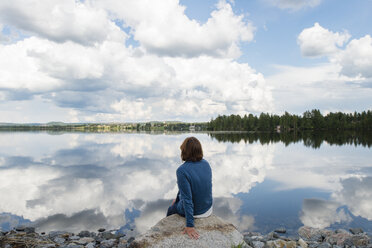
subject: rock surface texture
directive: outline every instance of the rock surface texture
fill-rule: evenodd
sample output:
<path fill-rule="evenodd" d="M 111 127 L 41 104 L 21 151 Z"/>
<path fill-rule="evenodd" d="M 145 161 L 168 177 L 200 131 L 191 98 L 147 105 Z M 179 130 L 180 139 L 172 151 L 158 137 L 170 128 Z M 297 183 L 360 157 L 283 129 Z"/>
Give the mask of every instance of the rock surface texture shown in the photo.
<path fill-rule="evenodd" d="M 356 228 L 348 230 L 342 229 L 333 230 L 319 229 L 305 226 L 298 228 L 298 236 L 281 236 L 275 232 L 271 232 L 263 235 L 256 232 L 248 232 L 244 233 L 244 244 L 241 233 L 237 232 L 234 226 L 214 216 L 202 220 L 196 220 L 196 224 L 201 237 L 199 240 L 190 240 L 186 234 L 182 234 L 185 220 L 178 216 L 172 216 L 162 220 L 148 232 L 144 235 L 135 237 L 133 228 L 125 231 L 100 229 L 98 233 L 86 231 L 82 231 L 77 234 L 63 231 L 52 231 L 47 234 L 45 232 L 39 233 L 35 232 L 35 228 L 20 226 L 4 232 L 0 230 L 0 248 L 22 248 L 26 247 L 39 248 L 117 248 L 140 247 L 214 247 L 240 248 L 242 247 L 253 248 L 372 248 L 372 233 L 366 233 L 360 228 Z"/>
<path fill-rule="evenodd" d="M 190 239 L 187 234 L 182 234 L 185 227 L 185 218 L 175 214 L 161 220 L 146 233 L 138 237 L 131 243 L 129 247 L 137 248 L 138 247 L 155 248 L 160 247 L 164 248 L 171 247 L 176 247 L 180 248 L 187 247 L 207 247 L 205 248 L 214 247 L 216 248 L 221 247 L 229 247 L 241 245 L 241 247 L 248 247 L 244 241 L 243 235 L 237 231 L 237 229 L 231 224 L 226 222 L 214 215 L 206 218 L 196 219 L 194 220 L 195 228 L 200 236 L 198 240 Z"/>

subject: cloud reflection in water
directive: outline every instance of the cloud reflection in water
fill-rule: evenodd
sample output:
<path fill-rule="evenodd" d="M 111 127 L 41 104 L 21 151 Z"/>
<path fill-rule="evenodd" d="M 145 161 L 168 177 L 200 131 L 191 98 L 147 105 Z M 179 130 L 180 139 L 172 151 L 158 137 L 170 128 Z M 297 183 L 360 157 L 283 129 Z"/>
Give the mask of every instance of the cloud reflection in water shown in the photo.
<path fill-rule="evenodd" d="M 135 226 L 139 232 L 143 232 L 163 217 L 169 204 L 177 192 L 175 171 L 181 163 L 179 146 L 189 134 L 166 135 L 132 134 L 78 134 L 48 135 L 44 133 L 4 133 L 0 137 L 0 167 L 0 227 L 6 228 L 28 220 L 33 222 L 42 231 L 66 229 L 76 232 L 83 229 L 95 231 L 100 227 L 114 229 L 126 226 Z M 235 143 L 214 141 L 206 134 L 194 134 L 203 144 L 205 158 L 210 162 L 213 172 L 214 213 L 233 223 L 241 230 L 255 230 L 259 227 L 254 211 L 245 213 L 241 212 L 243 203 L 249 206 L 250 202 L 241 201 L 241 195 L 249 193 L 256 185 L 265 185 L 268 179 L 275 183 L 273 188 L 264 187 L 273 196 L 281 196 L 275 192 L 289 192 L 296 189 L 309 189 L 328 192 L 329 199 L 307 199 L 303 201 L 301 213 L 298 217 L 304 224 L 316 227 L 327 227 L 337 223 L 345 223 L 358 216 L 371 220 L 372 183 L 368 149 L 356 151 L 354 147 L 329 147 L 325 145 L 315 151 L 300 144 L 293 144 L 287 147 L 279 143 L 262 145 L 258 143 L 247 144 L 242 141 Z M 285 220 L 287 216 L 275 216 L 275 206 L 265 206 L 261 211 L 272 211 L 266 215 L 278 218 L 278 223 Z M 346 204 L 351 212 L 343 210 Z M 286 200 L 281 208 L 286 209 Z M 361 164 L 359 168 L 352 163 Z"/>
<path fill-rule="evenodd" d="M 35 156 L 21 157 L 24 149 L 32 143 L 44 143 L 42 138 L 51 139 L 47 136 L 24 133 L 25 139 L 14 139 L 11 146 L 19 148 L 18 157 L 14 152 L 10 157 L 7 152 L 12 148 L 6 147 L 0 154 L 2 163 L 0 177 L 0 213 L 8 212 L 32 221 L 41 230 L 69 229 L 73 231 L 84 229 L 95 231 L 98 227 L 119 228 L 127 223 L 124 214 L 125 209 L 131 210 L 136 209 L 141 211 L 140 216 L 134 220 L 139 231 L 144 231 L 163 217 L 170 201 L 177 193 L 175 171 L 181 163 L 179 146 L 188 134 L 176 135 L 118 134 L 113 135 L 91 134 L 67 134 L 56 136 L 51 144 L 60 143 L 55 146 L 61 148 L 47 153 L 37 152 Z M 242 203 L 232 195 L 241 192 L 248 192 L 255 183 L 263 181 L 266 169 L 270 167 L 272 147 L 256 145 L 236 144 L 214 142 L 205 134 L 196 135 L 202 142 L 206 159 L 210 161 L 213 171 L 213 179 L 215 202 L 215 212 L 228 220 L 245 229 L 253 226 L 254 221 L 253 217 L 235 215 Z M 71 135 L 71 140 L 65 138 Z"/>

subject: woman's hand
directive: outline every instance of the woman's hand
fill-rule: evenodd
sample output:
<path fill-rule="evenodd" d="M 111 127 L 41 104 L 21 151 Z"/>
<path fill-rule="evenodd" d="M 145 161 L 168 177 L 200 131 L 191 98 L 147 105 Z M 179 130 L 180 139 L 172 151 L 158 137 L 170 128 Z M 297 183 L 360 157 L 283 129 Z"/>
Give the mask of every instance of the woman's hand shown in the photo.
<path fill-rule="evenodd" d="M 199 234 L 196 231 L 194 227 L 185 227 L 185 229 L 183 233 L 187 233 L 190 238 L 193 239 L 197 239 L 199 238 Z"/>

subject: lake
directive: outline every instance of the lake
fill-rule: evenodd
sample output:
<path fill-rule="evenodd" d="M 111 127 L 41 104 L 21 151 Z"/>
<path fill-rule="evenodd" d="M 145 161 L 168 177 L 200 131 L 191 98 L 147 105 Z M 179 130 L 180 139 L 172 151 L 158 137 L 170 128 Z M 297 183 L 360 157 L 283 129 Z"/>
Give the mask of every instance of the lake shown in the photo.
<path fill-rule="evenodd" d="M 175 171 L 181 163 L 179 146 L 186 137 L 195 136 L 202 142 L 205 159 L 209 161 L 213 172 L 214 213 L 224 219 L 233 223 L 242 231 L 255 231 L 266 233 L 280 227 L 285 227 L 290 235 L 294 234 L 301 225 L 323 228 L 339 228 L 360 227 L 372 233 L 372 164 L 371 141 L 349 134 L 344 135 L 290 134 L 272 134 L 222 133 L 59 133 L 35 132 L 0 132 L 0 229 L 6 231 L 20 224 L 32 224 L 39 231 L 64 230 L 74 232 L 82 230 L 96 231 L 100 228 L 115 229 L 125 232 L 133 228 L 133 233 L 142 233 L 165 216 L 167 208 L 177 191 Z"/>

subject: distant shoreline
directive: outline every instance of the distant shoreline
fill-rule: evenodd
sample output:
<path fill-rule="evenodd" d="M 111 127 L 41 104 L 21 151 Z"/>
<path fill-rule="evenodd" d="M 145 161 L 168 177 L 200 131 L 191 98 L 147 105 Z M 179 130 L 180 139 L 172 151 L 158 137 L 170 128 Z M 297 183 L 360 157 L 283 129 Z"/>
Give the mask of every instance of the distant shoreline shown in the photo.
<path fill-rule="evenodd" d="M 334 113 L 328 113 L 324 117 L 318 109 L 313 110 L 304 112 L 302 116 L 293 114 L 286 112 L 282 115 L 278 115 L 266 113 L 261 113 L 259 116 L 250 114 L 242 116 L 233 114 L 228 116 L 224 115 L 218 117 L 207 122 L 162 121 L 135 122 L 119 123 L 121 122 L 101 123 L 67 123 L 59 122 L 37 123 L 0 123 L 0 130 L 43 130 L 61 131 L 106 132 L 139 131 L 227 131 L 250 132 L 276 132 L 280 133 L 285 132 L 322 131 L 343 131 L 347 130 L 360 131 L 372 131 L 372 111 L 370 110 L 361 112 L 347 113 L 338 112 Z"/>

